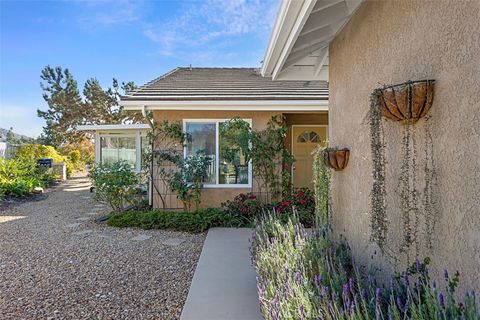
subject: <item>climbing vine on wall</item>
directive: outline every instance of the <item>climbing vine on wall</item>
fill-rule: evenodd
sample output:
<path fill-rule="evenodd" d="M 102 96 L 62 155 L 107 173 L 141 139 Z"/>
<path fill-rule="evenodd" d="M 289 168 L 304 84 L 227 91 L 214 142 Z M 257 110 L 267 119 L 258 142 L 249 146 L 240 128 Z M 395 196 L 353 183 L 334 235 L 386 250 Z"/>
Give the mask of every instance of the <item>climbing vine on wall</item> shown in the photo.
<path fill-rule="evenodd" d="M 378 104 L 379 98 L 383 92 L 379 89 L 377 89 L 371 94 L 370 101 L 369 117 L 371 150 L 372 154 L 373 166 L 372 170 L 373 182 L 371 193 L 371 219 L 370 223 L 371 227 L 371 240 L 377 244 L 382 251 L 384 251 L 384 246 L 386 242 L 388 229 L 386 206 L 385 163 L 386 165 L 385 146 L 382 130 L 382 122 L 381 113 Z"/>
<path fill-rule="evenodd" d="M 313 163 L 313 178 L 315 198 L 315 203 L 316 223 L 318 228 L 327 231 L 329 230 L 331 225 L 332 205 L 330 188 L 331 168 L 327 165 L 328 159 L 328 147 L 321 145 L 314 150 L 313 155 L 314 162 Z"/>
<path fill-rule="evenodd" d="M 410 254 L 413 248 L 417 258 L 424 243 L 427 248 L 431 249 L 433 232 L 437 213 L 434 189 L 436 188 L 436 173 L 433 152 L 433 142 L 430 127 L 430 117 L 426 115 L 430 108 L 433 101 L 433 80 L 414 82 L 410 81 L 399 85 L 380 88 L 373 91 L 370 102 L 369 119 L 373 168 L 372 172 L 373 180 L 371 195 L 371 240 L 376 243 L 384 254 L 388 247 L 389 222 L 387 212 L 387 191 L 386 148 L 383 118 L 402 124 L 401 163 L 396 193 L 399 197 L 402 238 L 400 245 L 400 252 L 406 255 L 407 261 L 411 260 Z M 425 140 L 423 159 L 419 157 L 417 142 L 421 139 Z M 425 122 L 420 132 L 416 124 L 421 117 Z M 423 160 L 423 167 L 419 164 Z"/>

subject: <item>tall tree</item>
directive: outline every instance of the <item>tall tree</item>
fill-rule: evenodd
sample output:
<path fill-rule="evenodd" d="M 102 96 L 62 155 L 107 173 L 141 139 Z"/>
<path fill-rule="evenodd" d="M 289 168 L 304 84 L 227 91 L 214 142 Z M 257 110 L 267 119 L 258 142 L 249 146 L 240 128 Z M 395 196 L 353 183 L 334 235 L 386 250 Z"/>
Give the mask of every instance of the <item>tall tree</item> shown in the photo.
<path fill-rule="evenodd" d="M 44 127 L 44 133 L 47 139 L 57 146 L 68 140 L 75 140 L 79 138 L 78 134 L 73 130 L 77 125 L 81 123 L 81 111 L 83 104 L 76 82 L 68 69 L 64 70 L 60 67 L 53 68 L 48 66 L 42 70 L 41 77 L 42 81 L 40 85 L 43 91 L 43 97 L 48 105 L 47 111 L 37 110 L 38 116 L 45 119 L 46 123 L 46 127 Z"/>
<path fill-rule="evenodd" d="M 113 78 L 113 86 L 107 89 L 103 89 L 98 81 L 94 78 L 87 80 L 83 89 L 83 99 L 80 94 L 77 83 L 68 69 L 63 69 L 60 67 L 53 68 L 48 66 L 42 70 L 41 77 L 41 87 L 44 92 L 43 97 L 48 105 L 47 111 L 37 110 L 38 116 L 46 120 L 46 124 L 42 136 L 42 140 L 56 146 L 59 146 L 67 142 L 74 143 L 80 143 L 85 137 L 85 132 L 76 131 L 77 126 L 83 124 L 114 124 L 131 122 L 135 123 L 143 121 L 140 113 L 127 113 L 119 105 L 121 93 L 136 88 L 132 82 L 119 84 L 117 80 Z"/>

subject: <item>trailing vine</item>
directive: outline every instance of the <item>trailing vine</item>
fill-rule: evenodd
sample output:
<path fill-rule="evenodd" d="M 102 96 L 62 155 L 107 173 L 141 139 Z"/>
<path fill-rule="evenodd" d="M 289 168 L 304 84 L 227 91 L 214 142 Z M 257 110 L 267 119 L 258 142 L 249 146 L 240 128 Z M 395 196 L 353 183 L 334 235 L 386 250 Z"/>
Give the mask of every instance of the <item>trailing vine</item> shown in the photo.
<path fill-rule="evenodd" d="M 371 147 L 373 167 L 372 170 L 373 184 L 370 196 L 371 196 L 371 241 L 375 242 L 383 253 L 384 252 L 388 229 L 388 225 L 386 205 L 385 163 L 386 165 L 385 146 L 381 127 L 382 123 L 381 113 L 378 104 L 378 100 L 382 93 L 380 89 L 375 89 L 370 98 L 369 120 L 371 140 Z"/>
<path fill-rule="evenodd" d="M 414 82 L 407 82 L 407 87 L 403 84 L 398 86 L 384 87 L 373 91 L 370 100 L 369 120 L 371 139 L 371 147 L 373 167 L 373 183 L 371 193 L 371 241 L 375 242 L 385 255 L 387 246 L 388 224 L 386 195 L 386 146 L 383 133 L 382 116 L 398 123 L 403 123 L 402 130 L 402 158 L 398 183 L 398 194 L 400 198 L 400 209 L 402 225 L 402 238 L 400 246 L 400 252 L 406 255 L 408 262 L 413 248 L 416 258 L 420 255 L 423 231 L 427 248 L 432 249 L 432 240 L 437 212 L 436 207 L 437 202 L 434 196 L 434 189 L 436 185 L 436 174 L 433 150 L 433 140 L 430 130 L 429 117 L 425 117 L 424 132 L 424 139 L 425 140 L 423 166 L 424 187 L 421 191 L 418 185 L 418 177 L 421 176 L 417 146 L 418 135 L 416 124 L 418 120 L 418 104 L 415 105 L 416 115 L 412 113 L 414 103 L 420 103 L 416 95 L 417 102 L 413 101 L 412 91 Z M 398 118 L 392 117 L 392 103 L 397 103 L 405 118 Z M 406 96 L 401 92 L 398 97 L 396 92 L 393 99 L 401 99 L 392 102 L 392 92 L 390 88 L 403 86 L 400 90 L 407 90 Z M 390 105 L 386 106 L 385 101 L 388 97 Z M 423 221 L 425 228 L 420 227 Z M 405 96 L 407 100 L 400 100 Z M 387 87 L 389 91 L 385 94 Z"/>
<path fill-rule="evenodd" d="M 329 230 L 331 225 L 332 205 L 330 188 L 331 170 L 327 163 L 328 147 L 319 145 L 313 152 L 313 178 L 315 198 L 315 204 L 316 222 L 317 228 L 322 229 Z"/>
<path fill-rule="evenodd" d="M 436 209 L 437 202 L 433 192 L 437 188 L 436 168 L 433 151 L 433 141 L 430 129 L 430 117 L 426 117 L 425 122 L 425 135 L 424 158 L 424 164 L 425 184 L 423 192 L 423 201 L 424 211 L 426 244 L 427 248 L 431 250 L 432 248 L 432 240 L 436 219 L 438 212 Z"/>

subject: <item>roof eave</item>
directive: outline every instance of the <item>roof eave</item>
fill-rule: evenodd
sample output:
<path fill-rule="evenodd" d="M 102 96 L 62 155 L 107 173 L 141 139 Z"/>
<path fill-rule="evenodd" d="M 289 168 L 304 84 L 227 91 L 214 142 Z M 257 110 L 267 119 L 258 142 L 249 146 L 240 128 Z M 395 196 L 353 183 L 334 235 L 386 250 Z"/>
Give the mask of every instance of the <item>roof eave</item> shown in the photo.
<path fill-rule="evenodd" d="M 121 101 L 120 104 L 126 111 L 136 111 L 141 110 L 144 106 L 148 110 L 163 110 L 178 111 L 182 110 L 205 111 L 266 111 L 295 112 L 328 111 L 328 100 L 231 100 L 227 101 L 221 100 L 179 101 L 155 101 L 147 100 L 139 101 Z"/>
<path fill-rule="evenodd" d="M 261 71 L 262 76 L 267 77 L 272 77 L 272 80 L 276 80 L 302 28 L 305 22 L 313 8 L 317 0 L 306 0 L 302 1 L 288 0 L 283 0 L 279 9 L 274 27 L 272 32 L 264 59 L 262 64 Z"/>
<path fill-rule="evenodd" d="M 78 131 L 115 131 L 136 130 L 146 130 L 150 129 L 149 125 L 147 124 L 97 124 L 93 124 L 91 125 L 80 125 L 76 127 L 77 132 Z"/>

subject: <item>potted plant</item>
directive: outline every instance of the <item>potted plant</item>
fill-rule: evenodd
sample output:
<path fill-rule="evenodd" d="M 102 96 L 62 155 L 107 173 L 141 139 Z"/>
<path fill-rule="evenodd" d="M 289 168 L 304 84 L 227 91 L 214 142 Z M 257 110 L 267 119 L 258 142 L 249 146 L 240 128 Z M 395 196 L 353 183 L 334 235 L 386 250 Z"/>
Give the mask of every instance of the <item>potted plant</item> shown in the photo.
<path fill-rule="evenodd" d="M 403 124 L 409 124 L 417 122 L 419 119 L 424 117 L 429 111 L 433 103 L 433 99 L 435 80 L 421 80 L 419 81 L 409 81 L 404 83 L 386 87 L 381 89 L 378 99 L 381 114 L 388 119 L 394 121 L 398 121 Z"/>

